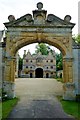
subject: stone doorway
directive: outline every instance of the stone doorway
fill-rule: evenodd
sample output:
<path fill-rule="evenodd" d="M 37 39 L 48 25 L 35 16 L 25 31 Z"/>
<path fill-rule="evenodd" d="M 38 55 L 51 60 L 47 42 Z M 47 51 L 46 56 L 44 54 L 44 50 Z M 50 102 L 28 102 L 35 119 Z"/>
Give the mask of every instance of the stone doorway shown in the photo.
<path fill-rule="evenodd" d="M 38 78 L 43 78 L 43 69 L 41 68 L 37 68 L 35 71 L 35 77 Z"/>
<path fill-rule="evenodd" d="M 46 78 L 49 78 L 49 73 L 46 73 Z"/>

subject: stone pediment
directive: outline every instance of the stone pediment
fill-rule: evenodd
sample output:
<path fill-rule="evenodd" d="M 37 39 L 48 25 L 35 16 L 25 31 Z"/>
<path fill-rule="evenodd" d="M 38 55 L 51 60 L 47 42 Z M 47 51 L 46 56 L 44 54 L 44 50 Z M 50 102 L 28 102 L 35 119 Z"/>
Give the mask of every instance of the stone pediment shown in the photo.
<path fill-rule="evenodd" d="M 73 28 L 75 24 L 70 22 L 71 18 L 72 17 L 68 15 L 66 16 L 65 17 L 63 21 L 61 18 L 60 18 L 52 14 L 48 14 L 47 16 L 47 11 L 42 9 L 43 5 L 42 3 L 38 3 L 37 6 L 38 9 L 33 11 L 33 15 L 29 14 L 27 14 L 23 16 L 16 20 L 15 21 L 15 17 L 12 15 L 11 15 L 8 17 L 9 21 L 8 23 L 4 23 L 4 24 L 7 28 L 13 26 L 19 27 L 21 26 L 25 27 L 28 26 L 32 27 L 30 26 L 52 26 L 59 27 L 57 26 L 62 27 L 69 27 Z"/>

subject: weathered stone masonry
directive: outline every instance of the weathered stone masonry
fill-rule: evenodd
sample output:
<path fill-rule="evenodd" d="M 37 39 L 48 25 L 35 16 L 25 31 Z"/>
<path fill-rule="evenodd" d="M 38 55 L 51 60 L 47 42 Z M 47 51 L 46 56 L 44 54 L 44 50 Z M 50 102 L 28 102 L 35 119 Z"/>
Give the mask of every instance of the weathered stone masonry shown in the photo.
<path fill-rule="evenodd" d="M 8 52 L 8 56 L 5 61 L 5 81 L 6 85 L 4 86 L 7 86 L 7 83 L 10 83 L 10 87 L 7 87 L 7 91 L 8 97 L 14 97 L 14 93 L 15 73 L 15 59 L 16 53 L 18 50 L 26 45 L 33 43 L 41 43 L 41 42 L 49 44 L 58 48 L 62 52 L 63 56 L 63 81 L 65 82 L 64 87 L 64 99 L 71 99 L 75 99 L 74 88 L 75 90 L 73 83 L 74 78 L 73 73 L 74 69 L 73 64 L 73 51 L 72 47 L 73 42 L 72 37 L 72 28 L 76 25 L 70 22 L 71 18 L 71 16 L 67 15 L 63 18 L 65 19 L 63 20 L 53 14 L 48 14 L 47 16 L 47 11 L 45 10 L 43 10 L 43 5 L 42 3 L 38 3 L 37 5 L 37 9 L 33 11 L 33 15 L 29 14 L 27 14 L 23 16 L 16 20 L 14 16 L 12 15 L 8 16 L 9 22 L 4 24 L 7 29 L 6 48 L 6 55 Z M 68 90 L 69 92 L 71 87 L 74 90 L 69 93 Z M 71 97 L 72 94 L 72 98 Z"/>

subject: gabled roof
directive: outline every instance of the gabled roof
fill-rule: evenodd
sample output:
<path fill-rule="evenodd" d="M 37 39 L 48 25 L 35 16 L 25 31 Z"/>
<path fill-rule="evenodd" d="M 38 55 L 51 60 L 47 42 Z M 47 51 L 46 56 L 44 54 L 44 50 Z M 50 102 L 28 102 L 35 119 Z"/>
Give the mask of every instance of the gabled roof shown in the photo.
<path fill-rule="evenodd" d="M 27 14 L 21 17 L 16 20 L 5 23 L 3 24 L 7 27 L 11 27 L 14 26 L 19 27 L 23 26 L 24 27 L 31 26 L 29 27 L 33 26 L 37 26 L 35 25 L 40 26 L 52 26 L 59 27 L 57 26 L 62 27 L 60 26 L 65 27 L 69 27 L 73 28 L 75 24 L 70 22 L 68 22 L 64 20 L 63 20 L 60 18 L 54 15 L 53 14 L 53 19 L 54 20 L 50 21 L 47 19 L 45 19 L 45 22 L 41 24 L 35 24 L 35 21 L 33 17 L 29 22 L 27 19 L 27 18 L 29 14 Z"/>
<path fill-rule="evenodd" d="M 67 27 L 73 28 L 75 24 L 70 22 L 71 18 L 72 17 L 68 15 L 66 16 L 65 16 L 64 20 L 58 17 L 53 14 L 49 14 L 47 15 L 46 16 L 47 12 L 46 10 L 41 10 L 43 9 L 38 7 L 38 9 L 33 11 L 33 15 L 29 14 L 27 14 L 21 17 L 16 20 L 15 21 L 15 17 L 12 15 L 11 15 L 8 17 L 9 21 L 9 22 L 3 24 L 8 28 L 9 27 L 14 27 L 12 26 L 17 27 L 30 27 L 28 26 L 32 27 L 30 26 L 35 27 L 33 26 L 48 27 L 46 26 L 50 27 L 52 26 L 53 27 L 65 27 L 69 28 Z M 40 4 L 42 4 L 41 2 Z"/>

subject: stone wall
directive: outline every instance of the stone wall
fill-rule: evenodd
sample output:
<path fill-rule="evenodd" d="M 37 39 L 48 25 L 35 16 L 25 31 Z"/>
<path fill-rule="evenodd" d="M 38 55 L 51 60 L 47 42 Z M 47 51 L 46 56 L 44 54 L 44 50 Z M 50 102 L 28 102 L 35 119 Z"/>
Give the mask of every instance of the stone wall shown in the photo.
<path fill-rule="evenodd" d="M 73 47 L 73 58 L 74 56 L 73 65 L 73 78 L 75 85 L 75 91 L 76 95 L 79 94 L 80 94 L 80 44 L 75 44 Z"/>

